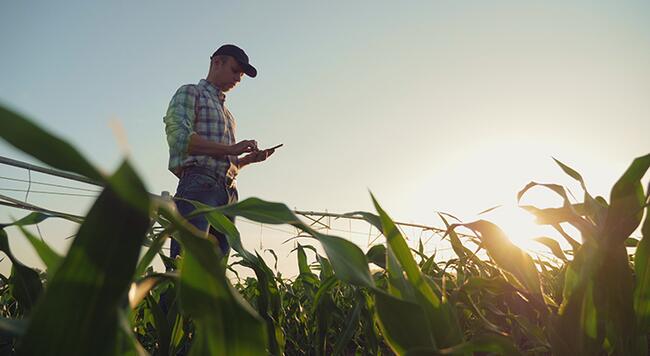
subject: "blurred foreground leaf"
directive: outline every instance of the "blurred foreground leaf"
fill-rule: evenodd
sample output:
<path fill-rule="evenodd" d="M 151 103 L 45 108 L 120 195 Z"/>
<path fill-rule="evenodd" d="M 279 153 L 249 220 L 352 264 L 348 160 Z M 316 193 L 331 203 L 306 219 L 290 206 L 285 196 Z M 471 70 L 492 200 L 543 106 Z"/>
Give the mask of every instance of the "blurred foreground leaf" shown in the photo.
<path fill-rule="evenodd" d="M 117 355 L 123 352 L 117 339 L 120 328 L 118 310 L 126 300 L 126 293 L 131 282 L 142 242 L 149 223 L 149 216 L 121 199 L 109 186 L 101 194 L 89 212 L 66 256 L 48 286 L 46 292 L 35 309 L 26 333 L 19 346 L 20 355 Z M 128 163 L 124 163 L 111 179 L 113 185 L 130 185 L 133 192 L 139 192 L 130 199 L 138 199 L 147 205 L 148 194 Z"/>
<path fill-rule="evenodd" d="M 0 130 L 0 137 L 18 149 L 51 166 L 58 169 L 79 174 L 99 182 L 103 181 L 103 176 L 88 160 L 71 145 L 63 140 L 59 139 L 20 115 L 0 105 L 0 122 L 2 122 L 2 130 Z"/>

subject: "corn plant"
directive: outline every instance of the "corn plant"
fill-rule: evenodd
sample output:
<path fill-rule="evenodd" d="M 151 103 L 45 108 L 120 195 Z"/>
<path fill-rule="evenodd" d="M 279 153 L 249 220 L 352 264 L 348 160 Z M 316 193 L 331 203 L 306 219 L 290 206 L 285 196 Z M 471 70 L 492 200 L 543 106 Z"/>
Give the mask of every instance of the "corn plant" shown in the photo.
<path fill-rule="evenodd" d="M 493 354 L 516 355 L 647 354 L 650 302 L 648 190 L 640 182 L 650 165 L 650 154 L 636 159 L 614 186 L 608 200 L 590 195 L 580 174 L 557 160 L 561 169 L 581 184 L 584 194 L 583 202 L 571 202 L 564 186 L 531 182 L 519 194 L 520 199 L 529 189 L 544 188 L 561 197 L 564 204 L 558 208 L 522 207 L 536 215 L 540 223 L 553 226 L 572 248 L 565 251 L 556 240 L 544 236 L 537 240 L 549 248 L 557 259 L 556 263 L 534 258 L 510 242 L 501 229 L 488 221 L 461 222 L 440 214 L 456 257 L 446 260 L 425 254 L 422 245 L 412 248 L 375 197 L 371 196 L 376 212 L 351 212 L 348 216 L 363 219 L 383 233 L 386 241 L 363 252 L 360 247 L 341 237 L 321 233 L 301 221 L 286 205 L 253 198 L 217 208 L 195 203 L 194 215 L 203 214 L 213 227 L 224 234 L 235 253 L 229 265 L 212 239 L 208 239 L 176 212 L 172 203 L 150 195 L 127 160 L 111 176 L 100 171 L 75 148 L 11 110 L 0 107 L 1 137 L 11 145 L 53 167 L 94 179 L 104 187 L 88 214 L 81 219 L 62 214 L 32 213 L 21 219 L 0 225 L 0 247 L 12 264 L 11 276 L 1 276 L 0 295 L 0 353 L 27 355 L 155 355 L 366 354 L 370 355 Z M 270 267 L 258 252 L 244 249 L 240 233 L 230 219 L 237 216 L 265 224 L 290 224 L 312 238 L 314 243 L 300 244 L 294 249 L 300 275 L 289 280 Z M 66 256 L 61 256 L 25 228 L 51 218 L 67 219 L 79 224 L 79 230 Z M 23 264 L 11 253 L 6 227 L 18 227 L 48 268 L 43 273 Z M 163 255 L 160 248 L 172 237 L 183 246 L 182 256 L 174 261 Z M 255 275 L 232 284 L 226 276 L 227 269 L 249 268 Z M 157 255 L 165 262 L 168 272 L 156 272 L 149 266 Z M 474 236 L 468 240 L 456 232 L 460 228 L 470 229 Z M 562 226 L 574 225 L 581 236 L 570 236 Z M 629 237 L 641 225 L 641 240 Z M 322 246 L 323 256 L 314 245 Z"/>

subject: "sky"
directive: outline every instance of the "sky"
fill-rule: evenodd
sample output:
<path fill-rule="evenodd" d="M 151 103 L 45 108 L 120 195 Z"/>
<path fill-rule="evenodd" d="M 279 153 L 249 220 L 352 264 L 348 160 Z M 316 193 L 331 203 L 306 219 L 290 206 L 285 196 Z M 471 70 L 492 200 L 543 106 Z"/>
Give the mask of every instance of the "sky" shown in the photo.
<path fill-rule="evenodd" d="M 608 197 L 610 188 L 635 157 L 650 153 L 650 4 L 646 1 L 344 1 L 322 2 L 288 1 L 267 2 L 171 1 L 26 1 L 0 3 L 0 103 L 24 114 L 43 127 L 71 142 L 98 166 L 110 173 L 128 156 L 151 193 L 175 192 L 177 180 L 166 168 L 168 154 L 162 119 L 171 97 L 179 86 L 206 78 L 211 53 L 224 42 L 244 47 L 259 73 L 256 79 L 246 78 L 227 96 L 226 104 L 237 120 L 237 139 L 256 139 L 261 147 L 284 144 L 269 161 L 243 169 L 238 180 L 240 199 L 255 196 L 301 210 L 340 212 L 372 209 L 370 190 L 395 220 L 440 226 L 436 211 L 448 212 L 468 222 L 487 207 L 503 206 L 481 217 L 495 221 L 524 246 L 537 233 L 530 217 L 516 207 L 516 193 L 530 181 L 564 183 L 580 196 L 580 188 L 555 165 L 552 156 L 581 172 L 592 194 Z M 242 221 L 238 224 L 248 247 L 282 249 L 280 265 L 296 264 L 283 237 Z M 27 201 L 52 209 L 82 214 L 92 205 L 92 198 L 29 193 Z M 57 250 L 64 252 L 74 231 L 63 222 L 48 221 L 39 225 L 41 236 Z M 10 244 L 15 253 L 30 266 L 40 263 L 19 232 L 10 229 Z M 3 189 L 25 189 L 23 183 L 0 178 L 0 193 L 25 200 L 25 193 Z M 548 191 L 536 190 L 525 201 L 547 207 L 559 203 Z M 0 156 L 38 163 L 1 141 Z M 0 165 L 0 176 L 26 180 L 27 172 Z M 0 222 L 20 217 L 26 212 L 0 207 Z M 32 179 L 58 184 L 70 184 L 33 173 Z M 0 262 L 0 272 L 7 273 L 7 260 Z"/>

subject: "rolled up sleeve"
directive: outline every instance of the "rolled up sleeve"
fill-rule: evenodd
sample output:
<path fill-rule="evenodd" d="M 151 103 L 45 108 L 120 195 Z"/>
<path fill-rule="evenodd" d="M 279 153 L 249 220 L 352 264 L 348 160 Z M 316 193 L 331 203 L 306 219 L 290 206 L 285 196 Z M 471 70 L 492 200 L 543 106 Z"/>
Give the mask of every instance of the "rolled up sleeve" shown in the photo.
<path fill-rule="evenodd" d="M 195 102 L 197 94 L 196 88 L 192 85 L 186 85 L 179 88 L 171 100 L 167 112 L 163 119 L 167 140 L 169 147 L 169 161 L 168 168 L 172 173 L 177 174 L 188 154 L 188 149 L 190 136 L 194 133 L 195 109 Z"/>

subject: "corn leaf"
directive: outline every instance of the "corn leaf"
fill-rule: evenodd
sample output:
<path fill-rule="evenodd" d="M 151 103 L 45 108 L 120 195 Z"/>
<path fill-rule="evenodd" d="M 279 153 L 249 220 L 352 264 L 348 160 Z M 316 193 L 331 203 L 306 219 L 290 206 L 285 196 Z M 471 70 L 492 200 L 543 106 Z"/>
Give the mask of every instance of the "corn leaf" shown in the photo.
<path fill-rule="evenodd" d="M 257 198 L 249 198 L 239 203 L 212 209 L 231 216 L 241 216 L 254 221 L 267 224 L 290 224 L 310 234 L 322 244 L 337 277 L 342 280 L 356 285 L 374 288 L 374 282 L 368 268 L 368 262 L 365 255 L 358 246 L 351 242 L 339 237 L 320 233 L 300 221 L 291 210 L 287 208 L 285 204 L 267 202 Z"/>
<path fill-rule="evenodd" d="M 556 257 L 566 262 L 568 260 L 562 249 L 557 241 L 549 237 L 545 237 L 544 236 L 540 237 L 534 238 L 535 241 L 539 242 L 544 245 L 547 246 Z"/>
<path fill-rule="evenodd" d="M 646 207 L 646 217 L 641 230 L 642 238 L 638 245 L 635 253 L 634 264 L 636 275 L 636 286 L 634 294 L 634 306 L 638 325 L 640 333 L 646 333 L 650 332 L 650 207 Z M 647 190 L 650 191 L 650 185 Z"/>
<path fill-rule="evenodd" d="M 56 137 L 17 113 L 6 108 L 0 105 L 0 120 L 3 124 L 3 128 L 0 131 L 0 137 L 16 148 L 55 168 L 70 172 L 76 173 L 97 181 L 104 181 L 103 175 L 80 153 L 72 146 L 63 140 Z"/>
<path fill-rule="evenodd" d="M 382 268 L 386 269 L 386 246 L 379 244 L 381 245 L 375 245 L 370 248 L 366 253 L 366 255 L 369 261 Z"/>
<path fill-rule="evenodd" d="M 514 356 L 522 354 L 510 338 L 502 335 L 492 334 L 484 334 L 475 337 L 468 341 L 450 348 L 438 350 L 438 354 L 445 355 L 453 355 L 483 352 L 494 353 L 502 355 L 510 355 Z M 412 355 L 410 352 L 406 355 Z"/>
<path fill-rule="evenodd" d="M 418 303 L 422 308 L 433 332 L 435 341 L 437 347 L 446 347 L 457 344 L 463 341 L 463 335 L 454 308 L 447 303 L 435 294 L 429 283 L 425 278 L 418 266 L 404 238 L 397 228 L 394 222 L 381 207 L 373 195 L 371 194 L 372 199 L 379 216 L 383 233 L 386 238 L 389 250 L 389 254 L 394 253 L 395 257 L 408 279 L 408 283 L 412 286 Z"/>
<path fill-rule="evenodd" d="M 12 263 L 11 274 L 9 281 L 9 285 L 11 294 L 16 300 L 20 309 L 25 313 L 29 313 L 36 303 L 42 292 L 43 288 L 38 272 L 21 263 L 13 254 L 10 249 L 6 232 L 0 228 L 0 250 L 6 254 Z"/>
<path fill-rule="evenodd" d="M 142 242 L 149 225 L 149 216 L 122 199 L 109 186 L 101 194 L 89 212 L 67 254 L 35 309 L 24 338 L 20 344 L 20 354 L 43 355 L 114 355 L 124 350 L 116 349 L 120 330 L 118 308 L 124 300 L 134 272 Z M 141 205 L 147 204 L 148 195 L 129 164 L 125 162 L 111 179 L 111 186 L 129 184 L 132 190 L 140 193 L 130 198 L 142 200 Z"/>
<path fill-rule="evenodd" d="M 514 275 L 519 281 L 530 292 L 541 297 L 542 293 L 538 272 L 532 259 L 529 255 L 513 244 L 499 227 L 485 220 L 478 220 L 478 221 L 461 225 L 479 232 L 483 246 L 494 260 L 500 267 Z"/>
<path fill-rule="evenodd" d="M 603 234 L 608 237 L 608 241 L 615 243 L 623 243 L 636 229 L 639 225 L 643 216 L 643 209 L 645 202 L 645 195 L 643 191 L 643 187 L 640 180 L 645 174 L 650 166 L 650 153 L 648 155 L 636 158 L 620 179 L 615 183 L 610 195 L 610 205 L 604 229 Z"/>
<path fill-rule="evenodd" d="M 222 264 L 217 247 L 212 240 L 200 239 L 181 230 L 180 238 L 183 249 L 183 256 L 180 266 L 179 296 L 181 309 L 195 321 L 196 333 L 190 351 L 190 355 L 257 355 L 264 354 L 267 346 L 267 341 L 263 321 L 251 307 L 234 291 L 225 277 L 225 268 Z"/>
<path fill-rule="evenodd" d="M 436 343 L 428 321 L 422 309 L 418 304 L 401 300 L 386 293 L 380 292 L 375 292 L 375 299 L 377 314 L 377 320 L 381 328 L 383 334 L 391 348 L 398 354 L 403 354 L 412 349 L 423 348 L 436 349 Z"/>

